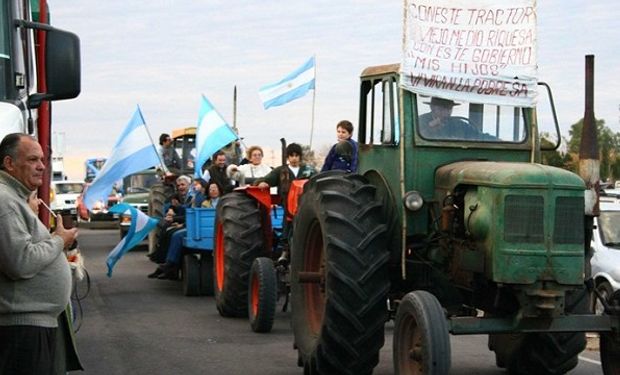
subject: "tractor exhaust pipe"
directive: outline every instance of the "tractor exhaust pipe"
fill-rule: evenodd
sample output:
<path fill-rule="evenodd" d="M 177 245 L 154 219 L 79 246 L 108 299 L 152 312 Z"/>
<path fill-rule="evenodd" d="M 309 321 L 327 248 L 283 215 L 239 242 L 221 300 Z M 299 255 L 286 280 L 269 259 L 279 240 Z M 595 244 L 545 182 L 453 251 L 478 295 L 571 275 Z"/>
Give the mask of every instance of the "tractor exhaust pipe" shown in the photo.
<path fill-rule="evenodd" d="M 590 259 L 592 255 L 590 246 L 593 233 L 594 221 L 594 217 L 599 215 L 600 162 L 599 158 L 597 128 L 594 113 L 594 55 L 586 55 L 585 86 L 585 109 L 579 155 L 579 173 L 586 185 L 586 189 L 584 193 L 585 202 L 584 231 L 584 253 L 586 262 L 584 271 L 584 275 L 586 280 L 591 278 L 591 274 Z"/>
<path fill-rule="evenodd" d="M 594 55 L 586 55 L 585 85 L 585 109 L 579 155 L 579 173 L 585 182 L 586 186 L 585 197 L 585 215 L 594 217 L 599 215 L 599 204 L 600 166 L 597 129 L 594 113 Z"/>

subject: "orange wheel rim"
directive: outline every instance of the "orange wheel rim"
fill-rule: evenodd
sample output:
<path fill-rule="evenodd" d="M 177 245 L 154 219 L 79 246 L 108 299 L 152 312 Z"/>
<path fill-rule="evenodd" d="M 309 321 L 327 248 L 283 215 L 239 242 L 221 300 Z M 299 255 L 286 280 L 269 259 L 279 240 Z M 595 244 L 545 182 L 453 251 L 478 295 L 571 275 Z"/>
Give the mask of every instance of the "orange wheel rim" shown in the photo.
<path fill-rule="evenodd" d="M 255 317 L 258 315 L 259 299 L 259 281 L 257 275 L 253 275 L 253 276 L 251 280 L 251 308 L 252 316 Z"/>
<path fill-rule="evenodd" d="M 218 223 L 216 226 L 215 256 L 216 280 L 216 284 L 218 291 L 223 291 L 225 273 L 224 246 L 223 230 L 222 225 Z"/>
<path fill-rule="evenodd" d="M 321 273 L 321 281 L 317 283 L 308 283 L 304 285 L 304 291 L 306 311 L 306 319 L 312 335 L 319 335 L 323 323 L 325 307 L 325 288 L 326 274 L 322 235 L 318 220 L 310 228 L 306 242 L 304 262 L 304 271 L 308 272 Z"/>

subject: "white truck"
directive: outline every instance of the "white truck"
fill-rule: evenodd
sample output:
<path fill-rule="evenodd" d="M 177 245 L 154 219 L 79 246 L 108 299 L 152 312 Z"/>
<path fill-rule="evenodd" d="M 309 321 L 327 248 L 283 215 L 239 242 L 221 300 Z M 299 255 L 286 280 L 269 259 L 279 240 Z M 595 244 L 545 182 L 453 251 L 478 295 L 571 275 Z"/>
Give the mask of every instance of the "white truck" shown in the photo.
<path fill-rule="evenodd" d="M 2 0 L 0 7 L 0 140 L 9 133 L 21 132 L 35 136 L 39 141 L 49 161 L 50 153 L 51 117 L 50 101 L 75 98 L 79 95 L 81 86 L 80 71 L 80 52 L 79 39 L 75 34 L 57 29 L 46 23 L 48 18 L 46 2 L 22 0 Z M 49 197 L 50 175 L 47 173 L 38 195 L 48 203 Z M 41 217 L 48 224 L 48 218 Z"/>

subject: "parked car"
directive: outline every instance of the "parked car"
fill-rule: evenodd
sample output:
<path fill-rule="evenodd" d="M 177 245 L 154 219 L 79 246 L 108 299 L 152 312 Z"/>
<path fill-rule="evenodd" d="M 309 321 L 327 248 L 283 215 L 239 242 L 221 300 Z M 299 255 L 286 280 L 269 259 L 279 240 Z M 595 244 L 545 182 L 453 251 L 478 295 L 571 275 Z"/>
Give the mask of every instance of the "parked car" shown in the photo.
<path fill-rule="evenodd" d="M 592 272 L 596 287 L 605 297 L 609 297 L 612 293 L 620 288 L 620 204 L 616 200 L 612 198 L 601 197 L 600 206 L 600 216 L 595 218 L 594 229 L 591 246 L 593 251 L 593 255 L 591 260 Z M 593 307 L 597 313 L 601 313 L 603 309 L 602 304 L 593 298 Z"/>
<path fill-rule="evenodd" d="M 112 206 L 119 202 L 122 196 L 117 187 L 113 187 L 108 197 L 107 203 L 100 201 L 95 203 L 91 211 L 88 210 L 83 201 L 83 197 L 90 184 L 86 183 L 81 194 L 78 197 L 76 201 L 76 206 L 78 217 L 78 221 L 83 221 L 87 222 L 94 221 L 111 221 L 117 219 L 118 215 L 110 213 L 109 210 Z"/>
<path fill-rule="evenodd" d="M 54 213 L 62 215 L 70 215 L 75 219 L 77 219 L 77 207 L 76 202 L 83 189 L 84 183 L 80 181 L 71 181 L 63 180 L 61 181 L 52 181 L 50 191 L 50 208 Z"/>

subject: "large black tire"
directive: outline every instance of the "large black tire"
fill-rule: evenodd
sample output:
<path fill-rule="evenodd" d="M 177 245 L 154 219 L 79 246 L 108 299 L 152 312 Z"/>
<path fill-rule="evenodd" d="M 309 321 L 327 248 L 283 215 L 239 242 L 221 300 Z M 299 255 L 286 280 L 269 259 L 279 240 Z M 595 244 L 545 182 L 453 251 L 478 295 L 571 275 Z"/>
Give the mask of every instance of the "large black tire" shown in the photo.
<path fill-rule="evenodd" d="M 273 264 L 273 260 L 265 257 L 259 257 L 254 260 L 251 268 L 248 293 L 248 314 L 251 327 L 254 332 L 261 333 L 270 332 L 273 326 L 276 310 L 276 305 L 278 293 L 278 287 L 276 271 Z"/>
<path fill-rule="evenodd" d="M 586 348 L 586 338 L 584 332 L 568 332 L 566 333 L 540 333 L 518 334 L 503 334 L 489 335 L 489 349 L 496 352 L 496 364 L 500 367 L 506 367 L 511 375 L 537 374 L 544 375 L 551 375 L 564 374 L 578 365 L 578 355 Z M 566 313 L 589 314 L 590 307 L 589 295 L 584 288 L 573 292 L 568 292 L 565 299 L 565 309 Z"/>
<path fill-rule="evenodd" d="M 163 210 L 166 203 L 174 193 L 174 188 L 170 185 L 162 183 L 157 183 L 152 186 L 149 193 L 148 215 L 159 219 L 163 218 L 164 214 Z M 158 227 L 149 233 L 148 240 L 148 256 L 153 255 L 159 242 L 161 234 Z"/>
<path fill-rule="evenodd" d="M 200 256 L 200 295 L 213 296 L 214 294 L 214 286 L 213 263 L 213 254 L 208 252 L 202 252 Z"/>
<path fill-rule="evenodd" d="M 299 209 L 294 221 L 293 238 L 291 244 L 291 289 L 292 321 L 296 347 L 305 372 L 315 374 L 370 374 L 379 361 L 379 352 L 384 343 L 384 326 L 387 317 L 386 302 L 389 289 L 388 264 L 389 255 L 385 245 L 387 228 L 380 201 L 375 195 L 375 187 L 369 184 L 366 179 L 358 175 L 335 172 L 326 172 L 314 177 L 306 184 L 299 203 Z"/>
<path fill-rule="evenodd" d="M 449 374 L 451 359 L 450 340 L 448 326 L 444 310 L 435 296 L 425 291 L 414 291 L 409 293 L 401 300 L 396 315 L 393 342 L 393 359 L 396 375 L 411 375 L 415 374 L 436 375 Z"/>
<path fill-rule="evenodd" d="M 200 295 L 201 288 L 200 285 L 200 264 L 195 254 L 184 254 L 182 261 L 182 278 L 183 294 L 186 296 L 195 296 Z"/>
<path fill-rule="evenodd" d="M 247 299 L 249 276 L 252 263 L 263 251 L 264 242 L 258 203 L 243 192 L 232 192 L 223 196 L 217 206 L 216 214 L 214 259 L 215 294 L 216 306 L 220 314 L 225 317 L 247 317 Z"/>

